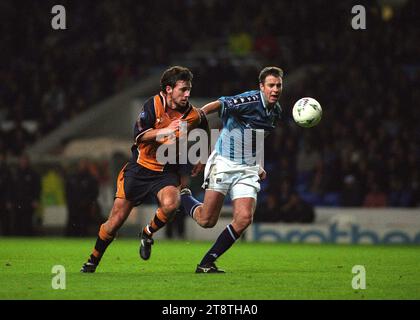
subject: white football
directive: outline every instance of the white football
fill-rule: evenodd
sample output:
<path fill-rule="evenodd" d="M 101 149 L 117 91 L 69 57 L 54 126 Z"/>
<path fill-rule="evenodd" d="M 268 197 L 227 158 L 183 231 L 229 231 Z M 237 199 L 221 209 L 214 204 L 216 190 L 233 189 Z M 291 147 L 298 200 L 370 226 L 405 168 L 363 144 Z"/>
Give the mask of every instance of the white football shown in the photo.
<path fill-rule="evenodd" d="M 320 121 L 322 117 L 322 109 L 320 103 L 316 100 L 310 97 L 305 97 L 298 100 L 294 105 L 292 111 L 293 119 L 299 126 L 307 128 L 313 127 L 317 125 Z"/>

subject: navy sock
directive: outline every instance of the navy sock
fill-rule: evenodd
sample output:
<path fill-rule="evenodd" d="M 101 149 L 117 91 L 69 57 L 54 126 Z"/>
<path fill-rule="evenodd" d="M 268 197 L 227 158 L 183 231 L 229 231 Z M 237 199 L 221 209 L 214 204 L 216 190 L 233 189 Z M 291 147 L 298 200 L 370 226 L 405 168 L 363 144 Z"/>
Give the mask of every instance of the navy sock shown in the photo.
<path fill-rule="evenodd" d="M 202 204 L 202 203 L 197 200 L 192 196 L 191 195 L 183 194 L 185 195 L 181 195 L 181 203 L 184 208 L 186 213 L 190 216 L 193 217 L 193 213 L 195 209 L 196 208 Z"/>
<path fill-rule="evenodd" d="M 210 263 L 212 263 L 226 251 L 230 248 L 239 237 L 240 236 L 233 228 L 230 223 L 221 233 L 212 247 L 205 255 L 199 265 L 204 265 Z"/>
<path fill-rule="evenodd" d="M 114 239 L 108 239 L 104 240 L 102 239 L 98 236 L 94 249 L 94 252 L 90 255 L 89 262 L 96 264 L 100 264 L 99 263 L 104 253 L 113 240 Z"/>
<path fill-rule="evenodd" d="M 90 254 L 89 262 L 93 263 L 97 265 L 100 261 L 105 251 L 109 245 L 110 245 L 114 238 L 114 235 L 109 234 L 105 229 L 105 224 L 102 224 L 100 227 L 97 239 L 95 246 L 91 255 Z"/>

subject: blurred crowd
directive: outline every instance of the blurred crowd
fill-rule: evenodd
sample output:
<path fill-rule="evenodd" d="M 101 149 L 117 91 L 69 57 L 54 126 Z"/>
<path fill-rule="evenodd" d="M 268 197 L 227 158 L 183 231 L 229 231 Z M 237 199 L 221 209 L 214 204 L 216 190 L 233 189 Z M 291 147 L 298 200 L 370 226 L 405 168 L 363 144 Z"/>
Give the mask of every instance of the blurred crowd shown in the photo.
<path fill-rule="evenodd" d="M 45 231 L 45 227 L 54 228 L 50 221 L 46 221 L 46 207 L 53 207 L 62 206 L 66 208 L 66 217 L 64 235 L 76 237 L 85 236 L 91 236 L 96 234 L 98 225 L 103 222 L 102 210 L 98 200 L 100 183 L 101 179 L 95 164 L 87 159 L 80 159 L 75 165 L 65 166 L 63 164 L 42 166 L 32 164 L 29 157 L 25 154 L 21 155 L 16 164 L 10 165 L 5 154 L 0 152 L 0 211 L 0 236 L 25 236 L 42 235 Z M 57 234 L 63 234 L 62 226 L 58 228 Z"/>
<path fill-rule="evenodd" d="M 21 156 L 17 165 L 12 172 L 6 162 L 6 156 L 0 152 L 0 235 L 17 235 L 24 236 L 34 234 L 34 227 L 37 223 L 36 211 L 39 207 L 40 203 L 41 183 L 39 174 L 31 167 L 29 159 L 25 154 Z"/>
<path fill-rule="evenodd" d="M 282 103 L 289 112 L 295 101 L 302 96 L 311 96 L 316 98 L 324 108 L 323 120 L 316 128 L 302 129 L 291 123 L 280 128 L 277 133 L 269 138 L 266 161 L 274 174 L 266 185 L 267 193 L 277 193 L 278 182 L 286 177 L 291 180 L 295 191 L 302 199 L 314 205 L 336 206 L 393 207 L 414 207 L 420 204 L 419 184 L 420 152 L 419 105 L 420 97 L 420 44 L 415 40 L 420 34 L 420 28 L 413 23 L 420 13 L 418 3 L 411 2 L 388 21 L 383 15 L 371 13 L 367 18 L 367 29 L 363 31 L 341 30 L 328 42 L 322 41 L 317 44 L 328 44 L 323 51 L 314 48 L 315 58 L 322 67 L 317 71 L 312 72 L 290 92 L 286 90 Z"/>
<path fill-rule="evenodd" d="M 17 157 L 30 144 L 87 108 L 147 75 L 157 66 L 169 66 L 194 51 L 198 53 L 189 65 L 194 73 L 193 97 L 211 97 L 230 95 L 257 88 L 257 76 L 261 67 L 272 63 L 285 69 L 285 88 L 281 103 L 284 110 L 284 121 L 275 133 L 268 138 L 265 157 L 268 179 L 262 184 L 261 205 L 276 208 L 291 208 L 291 202 L 303 209 L 306 204 L 331 206 L 404 207 L 419 206 L 419 170 L 420 148 L 419 137 L 420 65 L 419 22 L 420 6 L 419 1 L 409 0 L 399 8 L 375 5 L 376 1 L 338 1 L 325 5 L 325 1 L 277 1 L 273 2 L 205 0 L 201 1 L 116 1 L 61 1 L 67 12 L 67 30 L 51 30 L 51 7 L 57 3 L 47 0 L 41 4 L 29 2 L 20 7 L 9 1 L 0 3 L 2 46 L 0 72 L 0 123 L 9 123 L 0 127 L 0 151 Z M 323 120 L 315 129 L 300 129 L 291 121 L 291 109 L 294 102 L 304 96 L 313 96 L 324 108 Z M 353 4 L 366 4 L 367 30 L 354 30 L 351 26 Z M 288 75 L 302 67 L 313 65 L 319 67 L 306 73 L 304 79 L 287 88 Z M 37 124 L 32 130 L 24 126 L 28 119 Z M 290 196 L 285 200 L 277 196 L 280 189 Z M 305 210 L 304 220 L 311 216 L 310 210 Z"/>

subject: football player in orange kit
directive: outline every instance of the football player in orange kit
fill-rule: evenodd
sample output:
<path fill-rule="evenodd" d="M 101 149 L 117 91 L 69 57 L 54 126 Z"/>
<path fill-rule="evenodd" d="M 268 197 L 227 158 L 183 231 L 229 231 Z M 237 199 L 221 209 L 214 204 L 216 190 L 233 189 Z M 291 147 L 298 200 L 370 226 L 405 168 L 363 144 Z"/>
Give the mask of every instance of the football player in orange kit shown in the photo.
<path fill-rule="evenodd" d="M 106 249 L 134 207 L 139 205 L 149 196 L 153 196 L 157 200 L 158 208 L 155 215 L 148 225 L 141 232 L 140 257 L 145 260 L 149 259 L 153 242 L 153 234 L 164 226 L 178 208 L 180 204 L 180 190 L 179 163 L 172 164 L 160 162 L 157 156 L 158 149 L 163 143 L 168 143 L 168 139 L 161 139 L 172 134 L 179 139 L 180 126 L 182 121 L 187 123 L 188 131 L 197 128 L 201 128 L 208 131 L 208 122 L 203 112 L 191 105 L 189 101 L 192 85 L 193 76 L 189 69 L 177 65 L 166 70 L 160 80 L 161 92 L 145 102 L 134 127 L 134 144 L 132 148 L 132 158 L 121 170 L 117 179 L 117 189 L 113 206 L 107 221 L 100 226 L 98 237 L 93 251 L 88 260 L 81 268 L 81 272 L 94 272 L 100 261 Z M 204 165 L 199 163 L 193 167 L 192 176 L 196 175 L 204 169 Z"/>

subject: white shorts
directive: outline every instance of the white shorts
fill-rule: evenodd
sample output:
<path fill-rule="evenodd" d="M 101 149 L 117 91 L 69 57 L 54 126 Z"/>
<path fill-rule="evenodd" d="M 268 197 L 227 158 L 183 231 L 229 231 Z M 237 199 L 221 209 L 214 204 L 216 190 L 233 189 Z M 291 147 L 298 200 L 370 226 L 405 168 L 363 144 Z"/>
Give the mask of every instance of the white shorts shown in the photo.
<path fill-rule="evenodd" d="M 259 175 L 258 176 L 259 169 L 259 165 L 252 166 L 245 164 L 238 164 L 226 158 L 219 155 L 214 151 L 213 151 L 208 160 L 205 168 L 204 177 L 204 183 L 202 187 L 206 189 L 217 191 L 225 195 L 229 192 L 232 200 L 239 198 L 249 197 L 257 199 L 257 194 L 260 190 Z"/>

